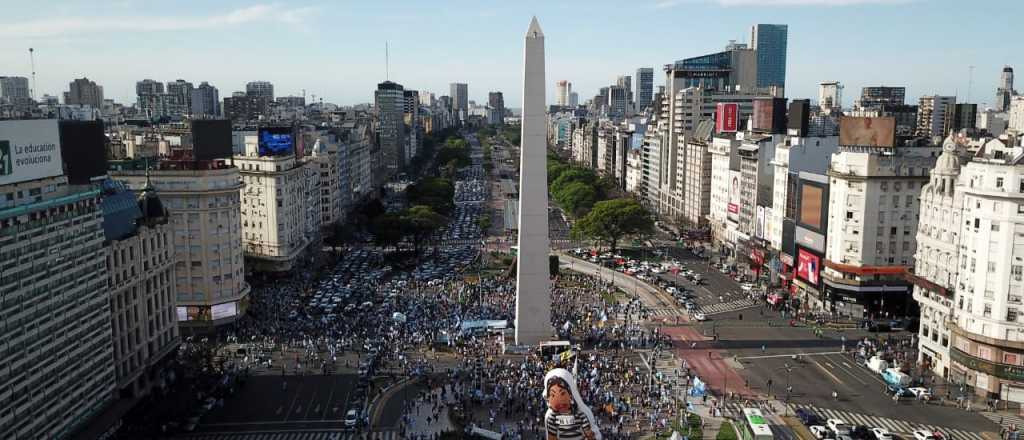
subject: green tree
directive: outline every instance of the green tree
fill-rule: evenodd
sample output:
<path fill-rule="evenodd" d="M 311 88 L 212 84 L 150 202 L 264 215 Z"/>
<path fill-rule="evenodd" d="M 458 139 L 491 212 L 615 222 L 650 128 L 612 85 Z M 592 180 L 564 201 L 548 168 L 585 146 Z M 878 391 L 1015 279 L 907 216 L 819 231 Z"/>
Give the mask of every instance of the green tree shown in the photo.
<path fill-rule="evenodd" d="M 618 243 L 625 236 L 636 234 L 650 234 L 653 230 L 653 221 L 651 215 L 634 199 L 615 199 L 597 202 L 592 209 L 573 226 L 572 232 L 575 236 L 595 239 L 608 245 L 612 252 L 616 252 Z"/>
<path fill-rule="evenodd" d="M 592 170 L 580 168 L 568 168 L 557 177 L 550 185 L 551 191 L 554 192 L 558 192 L 567 187 L 569 184 L 577 182 L 593 187 L 597 177 Z"/>
<path fill-rule="evenodd" d="M 591 209 L 596 201 L 597 194 L 593 187 L 577 180 L 563 187 L 553 194 L 555 200 L 565 210 L 575 215 L 584 214 Z"/>
<path fill-rule="evenodd" d="M 397 248 L 405 234 L 404 228 L 405 224 L 401 214 L 395 213 L 384 213 L 372 219 L 370 225 L 370 230 L 374 235 L 374 239 L 376 244 L 385 248 L 393 246 Z"/>
<path fill-rule="evenodd" d="M 425 241 L 435 232 L 445 225 L 447 219 L 443 216 L 435 212 L 431 207 L 423 205 L 418 205 L 410 208 L 402 213 L 401 220 L 404 231 L 410 238 L 412 242 L 415 254 L 418 257 Z"/>
<path fill-rule="evenodd" d="M 411 205 L 425 205 L 430 207 L 436 212 L 442 215 L 450 215 L 454 208 L 454 187 L 451 180 L 443 178 L 426 178 L 406 188 L 406 197 Z"/>

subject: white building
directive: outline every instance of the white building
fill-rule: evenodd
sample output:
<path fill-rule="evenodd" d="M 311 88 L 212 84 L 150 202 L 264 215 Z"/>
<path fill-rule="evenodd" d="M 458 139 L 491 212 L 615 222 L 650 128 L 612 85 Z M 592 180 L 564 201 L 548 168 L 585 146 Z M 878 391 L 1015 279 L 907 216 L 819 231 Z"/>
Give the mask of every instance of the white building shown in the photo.
<path fill-rule="evenodd" d="M 916 135 L 920 136 L 927 137 L 936 142 L 946 136 L 952 128 L 956 102 L 955 96 L 946 96 L 933 95 L 920 97 L 917 116 L 918 119 Z"/>
<path fill-rule="evenodd" d="M 825 292 L 834 312 L 856 318 L 903 316 L 908 313 L 907 303 L 912 289 L 902 276 L 914 265 L 918 219 L 918 198 L 920 187 L 926 183 L 938 149 L 930 147 L 906 147 L 870 149 L 840 146 L 838 152 L 832 155 L 829 171 L 829 202 L 827 238 L 823 276 Z"/>
<path fill-rule="evenodd" d="M 819 97 L 818 104 L 822 111 L 829 112 L 840 112 L 842 109 L 842 92 L 843 88 L 842 84 L 837 81 L 826 81 L 819 84 Z"/>
<path fill-rule="evenodd" d="M 738 229 L 739 207 L 739 170 L 740 162 L 738 151 L 741 141 L 736 139 L 731 135 L 722 134 L 714 137 L 709 148 L 711 155 L 711 189 L 708 219 L 714 241 L 718 243 L 737 243 L 740 234 Z"/>
<path fill-rule="evenodd" d="M 959 276 L 956 282 L 956 297 L 950 331 L 952 335 L 950 381 L 971 386 L 977 395 L 1013 402 L 1024 402 L 1024 378 L 1019 373 L 1024 365 L 1024 326 L 1020 317 L 1024 304 L 1024 191 L 1024 166 L 1020 159 L 1024 153 L 1020 138 L 1003 137 L 989 141 L 969 162 L 962 166 L 956 190 L 963 193 L 963 221 L 959 225 Z"/>
<path fill-rule="evenodd" d="M 643 173 L 642 150 L 636 149 L 630 149 L 627 155 L 626 162 L 626 167 L 625 190 L 627 193 L 639 196 Z"/>
<path fill-rule="evenodd" d="M 1018 133 L 1024 133 L 1024 95 L 1011 97 L 1008 115 L 1008 129 L 1013 130 Z"/>

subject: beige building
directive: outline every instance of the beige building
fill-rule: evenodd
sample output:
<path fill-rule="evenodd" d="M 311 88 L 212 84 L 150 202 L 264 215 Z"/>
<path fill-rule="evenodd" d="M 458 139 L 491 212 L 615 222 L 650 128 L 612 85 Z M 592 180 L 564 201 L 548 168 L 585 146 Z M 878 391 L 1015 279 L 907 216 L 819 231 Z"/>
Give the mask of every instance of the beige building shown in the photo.
<path fill-rule="evenodd" d="M 108 241 L 107 269 L 109 298 L 112 317 L 114 359 L 118 390 L 123 397 L 139 397 L 161 381 L 160 362 L 178 346 L 180 340 L 175 306 L 177 293 L 174 281 L 174 232 L 166 211 L 152 187 L 145 188 L 136 203 L 136 196 L 130 192 L 117 192 L 119 185 L 108 183 L 114 190 L 104 199 L 105 223 L 104 228 Z"/>
<path fill-rule="evenodd" d="M 108 300 L 106 259 L 99 189 L 90 186 L 70 187 L 63 175 L 0 186 L 0 260 L 0 380 L 0 439 L 40 438 L 68 438 L 109 404 L 115 388 L 114 358 L 110 327 L 111 313 Z"/>
<path fill-rule="evenodd" d="M 170 223 L 174 233 L 175 262 L 174 269 L 174 282 L 177 293 L 177 317 L 182 334 L 210 331 L 212 327 L 233 322 L 246 312 L 250 287 L 246 282 L 242 250 L 241 205 L 241 184 L 239 169 L 222 161 L 188 162 L 163 161 L 150 166 L 149 179 L 170 215 Z M 133 190 L 142 190 L 147 184 L 147 173 L 144 164 L 137 162 L 112 163 L 111 177 L 126 182 Z"/>

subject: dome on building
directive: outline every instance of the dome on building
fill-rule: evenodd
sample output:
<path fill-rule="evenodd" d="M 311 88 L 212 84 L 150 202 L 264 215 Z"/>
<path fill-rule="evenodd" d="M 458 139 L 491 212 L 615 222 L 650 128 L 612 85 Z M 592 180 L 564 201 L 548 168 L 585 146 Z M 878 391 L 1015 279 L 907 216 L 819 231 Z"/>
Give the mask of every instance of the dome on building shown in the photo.
<path fill-rule="evenodd" d="M 933 174 L 950 175 L 955 175 L 959 174 L 960 168 L 960 160 L 957 152 L 958 146 L 952 134 L 945 139 L 943 146 L 943 152 L 937 159 L 935 166 L 932 172 Z"/>

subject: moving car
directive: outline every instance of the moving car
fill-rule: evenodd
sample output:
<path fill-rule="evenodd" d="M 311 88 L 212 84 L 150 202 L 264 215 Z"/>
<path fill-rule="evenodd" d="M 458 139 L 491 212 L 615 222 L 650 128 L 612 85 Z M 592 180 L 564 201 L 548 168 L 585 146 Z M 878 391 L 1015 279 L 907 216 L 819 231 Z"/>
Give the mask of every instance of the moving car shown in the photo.
<path fill-rule="evenodd" d="M 698 312 L 693 315 L 695 320 L 699 321 L 703 321 L 707 320 L 707 318 L 705 314 L 700 312 Z"/>
<path fill-rule="evenodd" d="M 874 436 L 875 440 L 893 440 L 892 434 L 885 429 L 881 428 L 872 428 L 872 433 Z"/>
<path fill-rule="evenodd" d="M 850 426 L 844 421 L 840 419 L 833 419 L 827 419 L 826 425 L 836 436 L 843 435 L 850 435 Z"/>
<path fill-rule="evenodd" d="M 351 409 L 346 412 L 344 422 L 346 427 L 355 427 L 357 423 L 358 419 L 358 413 L 356 409 Z"/>
<path fill-rule="evenodd" d="M 809 426 L 809 430 L 817 439 L 822 440 L 828 438 L 832 432 L 824 426 L 818 425 Z"/>
<path fill-rule="evenodd" d="M 926 430 L 916 430 L 912 433 L 915 440 L 938 440 L 938 437 L 934 435 L 934 432 Z"/>
<path fill-rule="evenodd" d="M 798 408 L 795 413 L 798 419 L 806 426 L 820 425 L 821 419 L 815 414 L 809 410 L 805 408 Z"/>
<path fill-rule="evenodd" d="M 931 395 L 927 388 L 919 387 L 912 387 L 907 389 L 911 393 L 917 398 L 923 400 L 929 400 L 931 397 Z"/>

